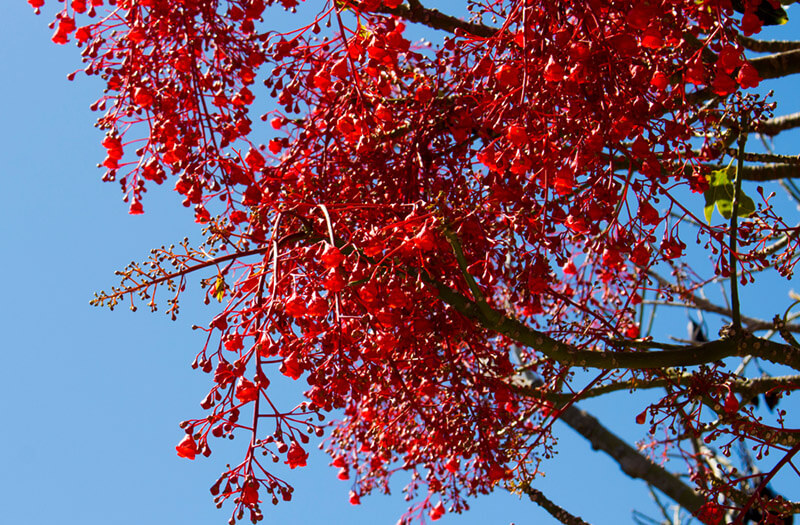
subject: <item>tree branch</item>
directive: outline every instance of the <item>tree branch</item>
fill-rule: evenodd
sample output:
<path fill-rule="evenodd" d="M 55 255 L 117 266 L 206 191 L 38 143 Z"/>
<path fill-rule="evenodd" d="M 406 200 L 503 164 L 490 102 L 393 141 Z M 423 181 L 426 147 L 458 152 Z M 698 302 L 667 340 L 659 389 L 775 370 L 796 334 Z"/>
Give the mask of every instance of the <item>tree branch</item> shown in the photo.
<path fill-rule="evenodd" d="M 568 426 L 588 440 L 594 450 L 601 450 L 617 462 L 624 473 L 635 479 L 642 479 L 672 499 L 682 507 L 695 514 L 705 502 L 704 498 L 683 482 L 676 476 L 660 466 L 655 464 L 637 450 L 608 430 L 593 416 L 573 405 L 569 405 L 559 412 L 558 418 Z M 543 383 L 535 377 L 529 372 L 524 372 L 516 376 L 524 386 L 532 390 Z"/>
<path fill-rule="evenodd" d="M 761 53 L 767 52 L 771 53 L 775 53 L 800 49 L 800 42 L 796 41 L 776 41 L 778 40 L 764 41 L 758 40 L 740 35 L 735 39 L 747 49 L 754 52 Z"/>
<path fill-rule="evenodd" d="M 781 52 L 766 56 L 755 58 L 749 60 L 750 64 L 757 70 L 762 79 L 766 79 L 779 78 L 793 74 L 800 73 L 800 49 L 793 49 L 793 50 Z"/>
<path fill-rule="evenodd" d="M 634 379 L 613 383 L 582 391 L 580 395 L 581 400 L 625 390 L 629 391 L 664 387 L 689 380 L 693 377 L 693 373 L 683 372 L 671 376 L 648 379 Z M 739 379 L 730 383 L 731 390 L 742 395 L 742 399 L 746 401 L 758 395 L 776 389 L 782 391 L 792 391 L 800 389 L 800 375 L 790 376 L 744 379 Z M 566 403 L 576 396 L 572 393 L 540 393 L 532 386 L 520 386 L 515 389 L 521 394 L 544 399 L 557 403 Z"/>
<path fill-rule="evenodd" d="M 758 153 L 746 152 L 742 154 L 743 160 L 754 162 L 765 162 L 785 164 L 796 165 L 794 166 L 800 165 L 800 157 L 793 155 L 787 155 L 764 153 Z M 725 151 L 730 156 L 736 158 L 738 157 L 738 152 L 734 149 L 730 148 Z"/>
<path fill-rule="evenodd" d="M 785 130 L 800 127 L 800 112 L 779 116 L 758 124 L 755 131 L 760 134 L 770 136 L 774 136 Z"/>
<path fill-rule="evenodd" d="M 495 35 L 498 31 L 498 29 L 481 24 L 467 22 L 453 16 L 444 14 L 435 9 L 422 6 L 419 1 L 411 1 L 409 5 L 402 4 L 395 8 L 389 8 L 382 6 L 376 11 L 380 13 L 395 15 L 410 22 L 422 24 L 434 29 L 446 31 L 454 34 L 459 30 L 477 37 L 489 38 Z"/>
<path fill-rule="evenodd" d="M 540 506 L 556 519 L 562 523 L 569 525 L 589 525 L 584 520 L 571 514 L 551 501 L 540 491 L 531 487 L 527 482 L 519 487 L 523 493 L 527 494 L 530 500 Z"/>
<path fill-rule="evenodd" d="M 507 317 L 489 306 L 486 313 L 474 302 L 443 284 L 423 275 L 423 279 L 437 289 L 440 299 L 464 316 L 492 331 L 505 336 L 519 344 L 535 349 L 549 358 L 564 364 L 589 368 L 612 369 L 626 368 L 631 369 L 648 369 L 669 367 L 692 366 L 718 361 L 730 357 L 751 355 L 800 370 L 800 350 L 791 346 L 749 335 L 738 334 L 734 337 L 718 340 L 695 346 L 690 345 L 656 352 L 581 350 L 572 345 L 555 340 L 546 334 L 533 329 L 515 319 Z M 615 344 L 627 347 L 626 341 L 619 341 Z"/>
<path fill-rule="evenodd" d="M 743 180 L 756 181 L 771 181 L 792 178 L 800 178 L 800 166 L 789 164 L 765 164 L 767 165 L 745 166 L 742 172 Z"/>
<path fill-rule="evenodd" d="M 744 167 L 745 153 L 745 147 L 747 138 L 746 125 L 746 116 L 742 113 L 739 131 L 736 174 L 734 181 L 734 192 L 733 192 L 729 234 L 729 259 L 731 306 L 733 326 L 737 331 L 741 329 L 741 317 L 738 284 L 738 213 L 739 201 L 741 196 L 742 172 Z"/>
<path fill-rule="evenodd" d="M 632 478 L 644 480 L 672 499 L 682 507 L 695 514 L 705 502 L 704 498 L 698 494 L 673 474 L 648 459 L 637 450 L 605 428 L 597 419 L 588 413 L 574 406 L 570 406 L 561 413 L 560 419 L 574 430 L 587 439 L 594 449 L 603 451 L 618 463 L 622 471 Z"/>

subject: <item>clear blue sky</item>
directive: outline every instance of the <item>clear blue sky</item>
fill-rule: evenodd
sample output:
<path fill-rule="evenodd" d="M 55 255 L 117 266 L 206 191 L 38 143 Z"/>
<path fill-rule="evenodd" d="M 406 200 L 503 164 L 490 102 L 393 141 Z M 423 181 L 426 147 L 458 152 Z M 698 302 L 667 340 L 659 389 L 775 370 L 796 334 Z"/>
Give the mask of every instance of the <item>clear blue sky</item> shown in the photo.
<path fill-rule="evenodd" d="M 78 49 L 50 43 L 52 10 L 37 18 L 24 0 L 3 0 L 0 9 L 0 164 L 0 255 L 0 327 L 4 328 L 0 388 L 3 406 L 0 436 L 0 523 L 82 525 L 170 524 L 215 525 L 226 524 L 231 508 L 215 509 L 208 490 L 226 461 L 238 461 L 244 441 L 215 446 L 211 460 L 186 461 L 176 456 L 174 446 L 182 435 L 178 421 L 201 414 L 199 403 L 210 385 L 208 377 L 188 367 L 203 341 L 189 326 L 206 323 L 216 311 L 202 306 L 198 294 L 187 293 L 177 323 L 161 313 L 110 311 L 89 307 L 92 292 L 118 284 L 112 272 L 146 256 L 150 248 L 179 241 L 185 236 L 197 241 L 200 233 L 177 196 L 166 188 L 147 193 L 145 216 L 128 216 L 118 185 L 101 183 L 96 163 L 102 160 L 101 133 L 93 127 L 95 116 L 87 109 L 102 89 L 94 79 L 65 80 L 68 73 L 81 67 Z M 634 507 L 658 518 L 644 485 L 622 475 L 616 465 L 591 449 L 580 437 L 561 426 L 561 454 L 546 466 L 547 475 L 537 486 L 558 503 L 594 524 L 630 523 Z M 294 502 L 265 507 L 265 523 L 376 525 L 395 523 L 406 507 L 398 483 L 393 497 L 371 496 L 356 508 L 347 503 L 348 483 L 339 481 L 326 456 L 315 454 L 308 467 L 286 473 L 296 488 Z M 474 502 L 472 512 L 459 516 L 446 515 L 439 523 L 451 525 L 556 523 L 540 508 L 502 491 Z M 612 430 L 635 439 L 642 430 L 632 420 L 646 405 L 642 399 L 629 400 L 623 395 L 609 402 L 581 404 L 604 418 Z M 686 319 L 678 316 L 680 336 Z M 792 486 L 798 500 L 796 479 Z"/>

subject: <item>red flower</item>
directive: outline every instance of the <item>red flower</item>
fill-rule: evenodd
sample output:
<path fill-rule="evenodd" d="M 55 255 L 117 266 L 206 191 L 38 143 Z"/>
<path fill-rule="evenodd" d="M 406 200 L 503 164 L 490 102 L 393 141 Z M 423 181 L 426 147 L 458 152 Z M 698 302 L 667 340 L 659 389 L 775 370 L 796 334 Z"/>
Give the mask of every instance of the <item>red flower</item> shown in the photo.
<path fill-rule="evenodd" d="M 259 395 L 259 389 L 255 385 L 255 384 L 246 379 L 241 378 L 238 383 L 236 389 L 236 398 L 242 403 L 247 403 L 256 400 Z"/>
<path fill-rule="evenodd" d="M 455 473 L 459 470 L 459 460 L 455 457 L 451 457 L 447 463 L 446 463 L 445 467 L 448 472 Z"/>
<path fill-rule="evenodd" d="M 142 201 L 133 201 L 130 206 L 129 209 L 128 213 L 131 215 L 137 215 L 142 214 L 144 213 L 143 206 L 141 202 Z"/>
<path fill-rule="evenodd" d="M 302 373 L 302 369 L 295 353 L 291 353 L 286 357 L 284 359 L 280 369 L 281 373 L 295 380 L 299 379 Z"/>
<path fill-rule="evenodd" d="M 435 237 L 433 233 L 429 227 L 426 224 L 417 234 L 412 240 L 415 246 L 420 250 L 426 252 L 434 249 L 436 245 L 435 241 Z"/>
<path fill-rule="evenodd" d="M 52 38 L 53 43 L 62 44 L 67 43 L 69 34 L 76 30 L 76 25 L 74 19 L 70 17 L 62 17 L 59 21 L 56 31 Z"/>
<path fill-rule="evenodd" d="M 329 306 L 326 300 L 315 293 L 313 299 L 309 302 L 307 312 L 308 316 L 317 317 L 327 315 Z"/>
<path fill-rule="evenodd" d="M 565 226 L 574 232 L 579 233 L 584 233 L 588 232 L 590 228 L 583 217 L 579 215 L 569 215 L 565 222 Z"/>
<path fill-rule="evenodd" d="M 737 87 L 737 84 L 729 75 L 721 71 L 717 73 L 711 87 L 713 92 L 720 96 L 725 96 L 736 91 Z"/>
<path fill-rule="evenodd" d="M 335 63 L 333 65 L 330 69 L 330 73 L 339 78 L 344 78 L 348 76 L 349 70 L 347 62 L 347 57 L 343 57 Z M 316 77 L 319 78 L 319 75 Z"/>
<path fill-rule="evenodd" d="M 132 43 L 139 43 L 145 40 L 147 35 L 141 28 L 135 27 L 128 32 L 127 37 Z"/>
<path fill-rule="evenodd" d="M 134 91 L 133 98 L 133 102 L 137 105 L 144 108 L 149 107 L 153 103 L 154 99 L 153 94 L 145 87 L 139 87 Z"/>
<path fill-rule="evenodd" d="M 86 42 L 90 37 L 91 39 L 91 34 L 90 30 L 88 26 L 84 26 L 77 29 L 75 36 L 79 43 Z"/>
<path fill-rule="evenodd" d="M 244 485 L 241 494 L 241 502 L 245 505 L 249 507 L 256 505 L 259 501 L 258 494 L 258 482 L 251 482 Z"/>
<path fill-rule="evenodd" d="M 199 224 L 207 224 L 210 220 L 210 214 L 206 208 L 201 205 L 197 205 L 195 209 L 195 222 Z"/>
<path fill-rule="evenodd" d="M 239 224 L 247 220 L 247 214 L 240 210 L 235 210 L 229 214 L 230 221 L 236 224 Z"/>
<path fill-rule="evenodd" d="M 663 91 L 669 84 L 669 79 L 664 73 L 660 71 L 656 71 L 653 75 L 651 82 L 652 87 L 659 91 Z"/>
<path fill-rule="evenodd" d="M 330 244 L 326 244 L 326 246 L 322 253 L 321 258 L 323 265 L 326 269 L 329 269 L 337 267 L 341 264 L 344 259 L 344 256 L 338 248 Z"/>
<path fill-rule="evenodd" d="M 655 225 L 659 224 L 661 220 L 657 211 L 648 203 L 649 202 L 644 201 L 640 203 L 638 216 L 642 221 L 646 225 Z"/>
<path fill-rule="evenodd" d="M 298 296 L 295 291 L 286 302 L 284 306 L 284 309 L 287 314 L 293 317 L 298 318 L 303 317 L 306 313 L 307 309 L 306 305 L 306 301 L 302 296 Z"/>
<path fill-rule="evenodd" d="M 664 44 L 663 36 L 657 27 L 651 27 L 643 33 L 641 41 L 643 47 L 650 49 L 660 49 Z"/>
<path fill-rule="evenodd" d="M 694 61 L 686 70 L 684 76 L 685 82 L 697 85 L 703 85 L 706 81 L 706 73 L 703 64 L 699 61 Z"/>
<path fill-rule="evenodd" d="M 289 465 L 291 469 L 298 467 L 305 467 L 309 454 L 296 442 L 293 441 L 287 453 L 287 461 L 284 463 Z"/>
<path fill-rule="evenodd" d="M 727 46 L 722 49 L 719 54 L 719 57 L 715 65 L 727 73 L 731 73 L 742 64 L 741 52 L 738 48 Z"/>
<path fill-rule="evenodd" d="M 565 72 L 564 67 L 558 64 L 555 60 L 551 55 L 545 67 L 544 72 L 544 77 L 546 81 L 553 82 L 557 82 L 563 79 Z"/>
<path fill-rule="evenodd" d="M 329 291 L 335 293 L 340 291 L 345 288 L 346 283 L 340 273 L 337 269 L 333 268 L 328 273 L 322 283 L 325 288 Z"/>
<path fill-rule="evenodd" d="M 176 450 L 179 457 L 187 458 L 188 459 L 193 460 L 198 452 L 196 444 L 194 440 L 191 436 L 187 434 L 176 447 Z"/>
<path fill-rule="evenodd" d="M 433 97 L 433 90 L 428 84 L 424 84 L 417 89 L 414 96 L 415 100 L 421 104 L 425 104 L 429 102 Z"/>
<path fill-rule="evenodd" d="M 251 169 L 256 171 L 264 168 L 265 164 L 265 159 L 258 150 L 251 148 L 248 152 L 244 159 L 246 163 Z"/>
<path fill-rule="evenodd" d="M 391 109 L 383 105 L 378 105 L 374 112 L 375 117 L 379 120 L 383 122 L 390 122 L 393 117 L 393 113 Z"/>
<path fill-rule="evenodd" d="M 739 402 L 735 395 L 732 391 L 728 391 L 727 395 L 725 399 L 723 408 L 725 412 L 729 415 L 735 414 L 739 409 Z"/>
<path fill-rule="evenodd" d="M 663 254 L 666 259 L 673 259 L 681 256 L 686 246 L 685 244 L 677 239 L 673 238 L 668 238 L 662 242 L 661 246 Z"/>
<path fill-rule="evenodd" d="M 225 348 L 229 351 L 237 351 L 243 349 L 243 343 L 242 336 L 234 333 L 235 334 L 230 334 L 225 338 L 224 343 Z"/>
<path fill-rule="evenodd" d="M 505 65 L 499 69 L 495 75 L 495 77 L 501 87 L 508 88 L 512 87 L 518 84 L 519 80 L 519 70 L 515 66 Z"/>
<path fill-rule="evenodd" d="M 269 141 L 268 146 L 270 152 L 276 155 L 282 150 L 282 146 L 280 142 L 281 141 L 275 140 L 274 139 Z"/>
<path fill-rule="evenodd" d="M 432 521 L 435 521 L 441 518 L 445 511 L 444 507 L 441 501 L 429 511 L 429 515 Z"/>
<path fill-rule="evenodd" d="M 553 184 L 554 188 L 559 195 L 566 195 L 572 192 L 575 184 L 574 173 L 566 169 L 562 169 L 556 175 Z"/>
<path fill-rule="evenodd" d="M 525 145 L 528 141 L 528 136 L 526 130 L 524 126 L 517 125 L 513 125 L 508 127 L 506 131 L 506 135 L 509 141 L 513 144 L 518 147 Z"/>
<path fill-rule="evenodd" d="M 328 90 L 332 84 L 331 80 L 329 75 L 323 72 L 322 72 L 315 75 L 313 81 L 314 86 L 320 90 L 324 92 Z"/>
<path fill-rule="evenodd" d="M 753 12 L 749 12 L 744 14 L 742 18 L 741 27 L 742 31 L 746 37 L 761 31 L 763 24 L 759 17 Z"/>
<path fill-rule="evenodd" d="M 108 157 L 116 160 L 120 159 L 123 155 L 123 149 L 119 138 L 114 136 L 108 136 L 103 140 L 102 145 L 106 148 Z"/>
<path fill-rule="evenodd" d="M 236 376 L 234 373 L 232 366 L 228 363 L 221 360 L 216 367 L 213 380 L 221 386 L 228 384 L 233 382 Z"/>
<path fill-rule="evenodd" d="M 703 523 L 709 525 L 717 525 L 721 523 L 725 514 L 725 510 L 718 504 L 714 502 L 708 502 L 703 505 L 697 514 L 697 519 Z"/>
<path fill-rule="evenodd" d="M 639 266 L 645 266 L 648 264 L 650 257 L 650 250 L 644 242 L 639 242 L 635 247 L 631 253 L 630 260 L 635 264 Z"/>
<path fill-rule="evenodd" d="M 493 482 L 495 482 L 505 478 L 507 475 L 506 469 L 499 465 L 494 463 L 490 465 L 487 473 L 489 478 Z"/>
<path fill-rule="evenodd" d="M 745 62 L 740 69 L 737 76 L 737 81 L 742 88 L 754 88 L 758 86 L 761 80 L 761 78 L 754 66 L 752 66 L 749 62 Z"/>

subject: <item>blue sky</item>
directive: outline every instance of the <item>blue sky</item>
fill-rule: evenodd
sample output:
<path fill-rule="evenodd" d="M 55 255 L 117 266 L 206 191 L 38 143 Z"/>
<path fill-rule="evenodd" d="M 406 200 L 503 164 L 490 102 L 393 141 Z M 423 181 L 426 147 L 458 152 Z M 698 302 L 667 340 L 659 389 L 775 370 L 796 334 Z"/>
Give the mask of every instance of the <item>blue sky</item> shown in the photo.
<path fill-rule="evenodd" d="M 76 48 L 51 44 L 48 26 L 52 10 L 37 18 L 24 0 L 4 0 L 0 9 L 0 182 L 0 231 L 3 237 L 0 246 L 0 325 L 4 330 L 0 392 L 3 404 L 0 438 L 0 520 L 4 523 L 82 525 L 172 524 L 215 525 L 226 523 L 231 508 L 215 509 L 208 489 L 227 461 L 238 461 L 244 441 L 218 445 L 211 459 L 191 462 L 176 457 L 174 446 L 182 436 L 178 421 L 201 414 L 199 403 L 209 387 L 209 378 L 188 366 L 203 342 L 190 326 L 207 322 L 216 311 L 202 305 L 199 294 L 190 291 L 183 300 L 180 317 L 174 323 L 163 313 L 129 312 L 123 307 L 114 312 L 88 306 L 94 292 L 118 283 L 112 273 L 132 260 L 144 259 L 150 248 L 200 236 L 189 211 L 181 207 L 178 196 L 167 189 L 148 192 L 144 216 L 129 216 L 117 184 L 100 182 L 101 170 L 94 166 L 105 156 L 89 105 L 102 90 L 96 80 L 80 76 L 72 83 L 65 76 L 81 66 Z M 551 498 L 592 523 L 630 523 L 633 507 L 658 518 L 644 485 L 621 474 L 616 464 L 591 450 L 587 443 L 563 426 L 558 429 L 562 454 L 546 465 L 547 475 L 537 486 Z M 326 456 L 314 454 L 307 468 L 286 472 L 296 489 L 294 502 L 265 509 L 266 523 L 393 524 L 406 508 L 398 483 L 394 497 L 370 496 L 356 508 L 347 503 L 348 483 L 339 481 Z M 543 510 L 503 491 L 475 501 L 471 512 L 458 516 L 447 515 L 438 523 L 455 525 L 555 523 Z M 610 401 L 584 403 L 614 430 L 635 440 L 641 430 L 632 420 L 646 405 L 643 399 L 629 400 L 623 395 Z M 679 336 L 686 319 L 678 315 Z M 799 486 L 795 478 L 791 485 L 796 497 Z"/>

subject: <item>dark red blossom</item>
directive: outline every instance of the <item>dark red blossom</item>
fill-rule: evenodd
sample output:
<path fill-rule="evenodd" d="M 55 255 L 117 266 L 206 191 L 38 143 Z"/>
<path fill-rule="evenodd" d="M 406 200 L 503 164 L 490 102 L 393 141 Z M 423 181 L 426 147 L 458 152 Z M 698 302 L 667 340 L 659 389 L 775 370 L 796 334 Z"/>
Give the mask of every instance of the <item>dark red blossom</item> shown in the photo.
<path fill-rule="evenodd" d="M 242 403 L 247 403 L 256 400 L 259 395 L 259 388 L 254 384 L 246 379 L 241 378 L 237 384 L 236 389 L 236 398 Z"/>
<path fill-rule="evenodd" d="M 288 450 L 286 464 L 288 464 L 291 469 L 298 467 L 305 467 L 309 454 L 296 442 L 292 442 L 292 443 Z"/>
<path fill-rule="evenodd" d="M 186 435 L 176 447 L 176 450 L 179 457 L 187 458 L 188 459 L 193 460 L 198 452 L 197 446 L 194 440 L 191 435 Z"/>
<path fill-rule="evenodd" d="M 749 62 L 745 62 L 741 67 L 737 75 L 737 81 L 742 88 L 753 88 L 757 87 L 761 81 L 761 78 L 756 70 Z"/>

